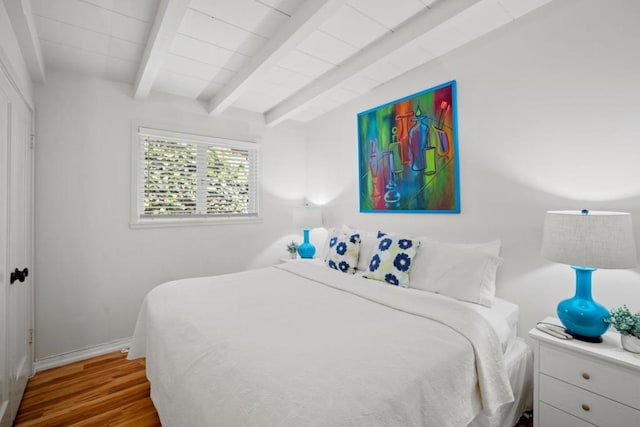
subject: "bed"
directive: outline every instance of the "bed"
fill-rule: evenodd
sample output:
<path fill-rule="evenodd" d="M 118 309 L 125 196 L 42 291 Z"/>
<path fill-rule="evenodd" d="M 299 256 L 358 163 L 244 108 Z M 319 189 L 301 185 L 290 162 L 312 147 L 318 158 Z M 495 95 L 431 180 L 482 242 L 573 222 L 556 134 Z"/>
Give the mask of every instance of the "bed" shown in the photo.
<path fill-rule="evenodd" d="M 218 276 L 177 280 L 156 287 L 145 298 L 139 314 L 128 358 L 145 357 L 152 399 L 164 426 L 513 426 L 522 412 L 531 405 L 531 352 L 523 341 L 516 337 L 517 306 L 494 297 L 490 307 L 423 290 L 397 286 L 327 267 L 327 262 L 300 260 L 265 268 Z"/>

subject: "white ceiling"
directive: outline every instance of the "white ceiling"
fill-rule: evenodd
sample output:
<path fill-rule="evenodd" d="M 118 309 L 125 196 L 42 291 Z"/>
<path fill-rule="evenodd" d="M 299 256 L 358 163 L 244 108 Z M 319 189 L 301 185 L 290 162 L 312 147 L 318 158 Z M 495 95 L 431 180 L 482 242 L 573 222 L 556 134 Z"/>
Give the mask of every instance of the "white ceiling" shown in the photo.
<path fill-rule="evenodd" d="M 6 5 L 24 52 L 34 80 L 44 80 L 46 68 L 66 70 L 134 85 L 132 96 L 142 100 L 153 90 L 200 100 L 211 115 L 231 107 L 262 113 L 267 123 L 274 124 L 289 119 L 306 122 L 414 68 L 520 17 L 551 0 L 5 0 L 5 4 L 21 2 L 22 15 Z"/>

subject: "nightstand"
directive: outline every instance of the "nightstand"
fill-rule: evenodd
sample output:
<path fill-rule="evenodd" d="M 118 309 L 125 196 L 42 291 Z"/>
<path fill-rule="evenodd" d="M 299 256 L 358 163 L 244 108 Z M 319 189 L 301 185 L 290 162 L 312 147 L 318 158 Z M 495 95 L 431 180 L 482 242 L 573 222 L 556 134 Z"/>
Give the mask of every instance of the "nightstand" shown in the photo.
<path fill-rule="evenodd" d="M 640 427 L 640 355 L 623 350 L 620 344 L 620 335 L 614 331 L 607 332 L 603 337 L 603 343 L 589 343 L 576 340 L 561 340 L 534 328 L 529 333 L 534 353 L 534 427 L 591 427 L 595 426 L 610 427 Z M 546 318 L 544 322 L 560 325 L 559 318 Z"/>

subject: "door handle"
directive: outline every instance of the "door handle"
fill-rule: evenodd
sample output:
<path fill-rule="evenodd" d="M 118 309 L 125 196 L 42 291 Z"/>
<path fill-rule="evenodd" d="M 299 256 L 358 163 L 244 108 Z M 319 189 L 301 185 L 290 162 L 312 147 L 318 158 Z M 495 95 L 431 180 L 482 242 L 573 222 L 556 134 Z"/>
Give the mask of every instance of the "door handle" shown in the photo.
<path fill-rule="evenodd" d="M 10 275 L 10 284 L 13 284 L 15 281 L 24 282 L 29 273 L 28 267 L 27 269 L 26 267 L 21 271 L 16 268 Z"/>

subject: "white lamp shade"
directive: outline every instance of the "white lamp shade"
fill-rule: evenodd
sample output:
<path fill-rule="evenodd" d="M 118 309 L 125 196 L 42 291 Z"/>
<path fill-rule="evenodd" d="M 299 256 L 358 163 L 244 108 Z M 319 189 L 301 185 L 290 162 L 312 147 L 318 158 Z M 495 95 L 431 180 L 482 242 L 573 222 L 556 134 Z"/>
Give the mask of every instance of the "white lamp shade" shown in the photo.
<path fill-rule="evenodd" d="M 322 211 L 320 207 L 306 206 L 296 207 L 293 213 L 294 220 L 294 224 L 299 227 L 309 229 L 314 228 L 321 227 L 323 223 L 322 220 Z"/>
<path fill-rule="evenodd" d="M 637 257 L 631 217 L 629 213 L 620 212 L 590 211 L 586 214 L 581 211 L 548 211 L 545 217 L 542 247 L 542 256 L 556 262 L 576 266 L 609 269 L 619 269 L 632 268 L 637 265 Z"/>

